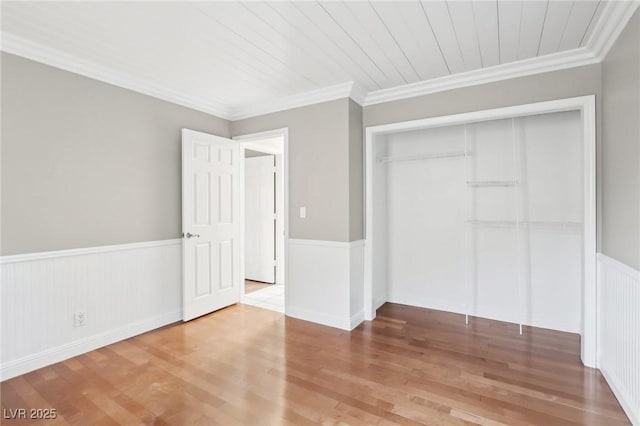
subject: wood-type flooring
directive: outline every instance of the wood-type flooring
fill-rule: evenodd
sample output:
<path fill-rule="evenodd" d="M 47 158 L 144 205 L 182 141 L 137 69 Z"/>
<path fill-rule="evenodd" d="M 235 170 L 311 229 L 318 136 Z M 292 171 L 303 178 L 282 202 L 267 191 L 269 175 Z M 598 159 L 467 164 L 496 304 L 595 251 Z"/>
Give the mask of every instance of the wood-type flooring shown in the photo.
<path fill-rule="evenodd" d="M 5 381 L 1 385 L 2 425 L 41 424 L 271 425 L 343 424 L 358 425 L 470 425 L 625 425 L 629 422 L 599 371 L 581 365 L 579 335 L 526 327 L 522 337 L 516 325 L 474 318 L 466 326 L 462 315 L 387 303 L 378 310 L 377 318 L 348 332 L 286 317 L 279 313 L 245 305 L 236 305 L 184 324 L 171 325 Z M 56 409 L 55 420 L 6 419 L 16 409 Z"/>

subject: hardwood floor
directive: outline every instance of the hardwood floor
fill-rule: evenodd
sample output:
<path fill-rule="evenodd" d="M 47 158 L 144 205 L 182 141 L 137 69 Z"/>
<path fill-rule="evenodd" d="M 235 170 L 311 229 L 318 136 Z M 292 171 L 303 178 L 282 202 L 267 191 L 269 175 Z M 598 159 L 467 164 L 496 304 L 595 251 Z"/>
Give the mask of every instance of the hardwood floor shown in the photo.
<path fill-rule="evenodd" d="M 57 419 L 37 424 L 128 424 L 223 425 L 338 424 L 529 425 L 621 425 L 629 423 L 600 373 L 583 367 L 579 360 L 579 336 L 526 327 L 524 336 L 518 336 L 517 326 L 474 318 L 467 327 L 461 315 L 385 303 L 375 321 L 364 323 L 351 333 L 285 317 L 281 314 L 245 305 L 237 305 L 184 324 L 177 324 L 141 335 L 1 383 L 1 405 L 4 413 L 17 408 L 56 408 Z M 31 420 L 2 420 L 5 425 L 28 424 Z"/>
<path fill-rule="evenodd" d="M 264 288 L 266 288 L 273 285 L 274 284 L 270 284 L 256 281 L 249 280 L 245 280 L 245 294 L 248 294 Z"/>

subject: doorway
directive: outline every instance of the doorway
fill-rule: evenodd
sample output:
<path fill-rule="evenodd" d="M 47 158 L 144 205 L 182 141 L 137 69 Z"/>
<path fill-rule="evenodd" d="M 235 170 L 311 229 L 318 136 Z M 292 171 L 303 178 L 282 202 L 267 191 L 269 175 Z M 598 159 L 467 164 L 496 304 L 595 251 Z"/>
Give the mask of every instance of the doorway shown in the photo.
<path fill-rule="evenodd" d="M 286 302 L 286 258 L 285 241 L 286 237 L 287 173 L 286 148 L 287 134 L 285 129 L 235 137 L 240 146 L 240 176 L 241 226 L 240 239 L 242 243 L 241 256 L 241 273 L 240 302 L 246 304 L 284 313 Z"/>

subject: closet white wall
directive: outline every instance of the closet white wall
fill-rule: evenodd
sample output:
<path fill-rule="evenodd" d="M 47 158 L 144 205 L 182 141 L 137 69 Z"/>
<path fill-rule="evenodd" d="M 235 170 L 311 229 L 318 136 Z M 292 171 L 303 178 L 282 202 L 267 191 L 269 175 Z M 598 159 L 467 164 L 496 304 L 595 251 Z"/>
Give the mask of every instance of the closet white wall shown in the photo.
<path fill-rule="evenodd" d="M 573 332 L 581 332 L 584 210 L 584 161 L 581 111 L 562 112 L 383 134 L 376 137 L 372 176 L 375 193 L 373 208 L 375 212 L 372 285 L 374 308 L 387 301 L 431 308 L 522 324 Z"/>

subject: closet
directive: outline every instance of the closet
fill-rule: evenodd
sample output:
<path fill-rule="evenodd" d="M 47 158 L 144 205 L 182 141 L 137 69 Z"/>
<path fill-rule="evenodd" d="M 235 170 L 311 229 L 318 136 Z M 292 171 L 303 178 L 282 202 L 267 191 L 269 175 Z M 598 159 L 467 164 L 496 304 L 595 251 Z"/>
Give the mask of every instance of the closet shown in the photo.
<path fill-rule="evenodd" d="M 369 219 L 370 247 L 370 294 L 374 309 L 387 301 L 465 314 L 467 318 L 480 317 L 509 322 L 519 326 L 527 325 L 578 333 L 583 331 L 585 254 L 592 249 L 591 228 L 591 199 L 585 199 L 593 182 L 588 182 L 592 165 L 586 164 L 583 110 L 562 111 L 456 123 L 402 128 L 369 133 L 369 162 L 367 166 Z"/>

